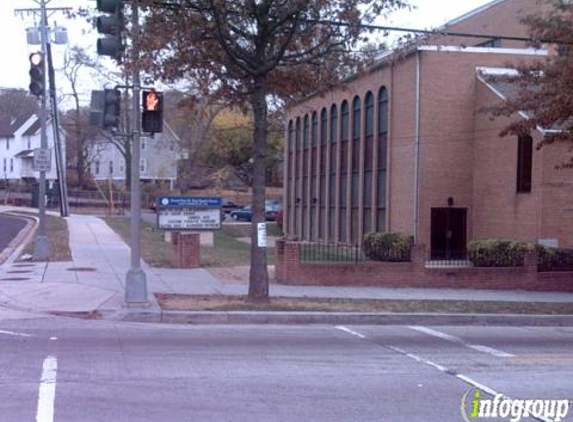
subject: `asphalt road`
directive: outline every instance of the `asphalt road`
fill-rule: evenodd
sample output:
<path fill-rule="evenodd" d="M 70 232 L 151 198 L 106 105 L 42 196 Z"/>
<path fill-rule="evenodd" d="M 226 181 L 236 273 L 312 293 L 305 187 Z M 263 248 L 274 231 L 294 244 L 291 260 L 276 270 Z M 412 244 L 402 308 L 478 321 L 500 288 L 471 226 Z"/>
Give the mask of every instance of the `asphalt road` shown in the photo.
<path fill-rule="evenodd" d="M 6 248 L 10 242 L 14 239 L 22 228 L 26 225 L 26 221 L 24 219 L 10 216 L 5 214 L 0 214 L 0 251 Z"/>
<path fill-rule="evenodd" d="M 286 421 L 323 421 L 462 422 L 460 407 L 463 395 L 477 383 L 485 390 L 489 388 L 513 398 L 573 398 L 573 328 L 388 327 L 366 326 L 178 326 L 48 318 L 0 321 L 0 422 L 53 422 L 236 421 L 263 422 Z M 573 409 L 565 420 L 573 420 Z M 510 419 L 480 419 L 494 421 Z"/>

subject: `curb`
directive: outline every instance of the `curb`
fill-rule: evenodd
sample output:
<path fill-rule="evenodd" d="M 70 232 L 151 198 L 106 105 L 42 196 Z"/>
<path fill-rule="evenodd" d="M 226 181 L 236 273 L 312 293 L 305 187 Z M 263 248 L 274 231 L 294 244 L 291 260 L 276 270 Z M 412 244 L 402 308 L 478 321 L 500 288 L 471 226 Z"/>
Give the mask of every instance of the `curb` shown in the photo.
<path fill-rule="evenodd" d="M 16 212 L 8 211 L 3 213 L 5 214 L 26 220 L 26 224 L 18 233 L 15 237 L 0 254 L 0 266 L 5 263 L 9 264 L 17 259 L 20 252 L 31 239 L 35 231 L 37 224 L 37 219 L 33 216 L 23 215 Z"/>
<path fill-rule="evenodd" d="M 339 325 L 343 324 L 360 325 L 432 325 L 436 326 L 445 325 L 489 326 L 573 326 L 573 315 L 528 315 L 506 314 L 418 314 L 378 313 L 336 313 L 314 312 L 219 312 L 199 311 L 195 312 L 171 311 L 156 312 L 128 310 L 119 314 L 110 314 L 101 316 L 121 321 L 132 322 L 146 322 L 180 324 L 316 324 Z"/>

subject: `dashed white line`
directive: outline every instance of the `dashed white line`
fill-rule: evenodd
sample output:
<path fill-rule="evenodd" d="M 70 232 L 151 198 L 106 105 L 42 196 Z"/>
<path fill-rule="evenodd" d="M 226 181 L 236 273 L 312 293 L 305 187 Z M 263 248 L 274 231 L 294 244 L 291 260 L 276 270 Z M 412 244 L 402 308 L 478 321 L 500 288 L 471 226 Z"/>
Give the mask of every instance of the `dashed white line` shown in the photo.
<path fill-rule="evenodd" d="M 38 404 L 36 422 L 54 422 L 54 410 L 56 386 L 57 370 L 57 359 L 52 356 L 47 356 L 43 363 L 43 366 L 39 390 Z"/>
<path fill-rule="evenodd" d="M 464 342 L 461 338 L 445 333 L 429 328 L 421 326 L 409 326 L 410 329 L 417 331 L 436 337 L 455 343 L 459 344 L 474 350 L 491 355 L 496 357 L 507 358 L 515 357 L 514 354 L 509 353 L 493 348 L 487 346 L 470 344 Z"/>
<path fill-rule="evenodd" d="M 15 332 L 3 330 L 0 330 L 0 334 L 8 335 L 13 336 L 22 337 L 26 337 L 28 338 L 33 337 L 32 335 L 24 333 Z"/>
<path fill-rule="evenodd" d="M 367 337 L 364 335 L 348 328 L 344 326 L 336 326 L 335 328 L 343 331 L 360 338 L 362 339 L 366 339 Z"/>

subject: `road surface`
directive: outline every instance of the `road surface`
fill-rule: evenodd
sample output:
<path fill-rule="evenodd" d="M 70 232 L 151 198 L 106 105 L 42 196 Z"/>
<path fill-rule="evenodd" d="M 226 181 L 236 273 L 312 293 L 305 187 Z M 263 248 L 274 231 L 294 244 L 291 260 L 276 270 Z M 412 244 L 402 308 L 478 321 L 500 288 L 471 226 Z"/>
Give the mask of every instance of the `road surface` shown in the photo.
<path fill-rule="evenodd" d="M 0 320 L 0 422 L 61 422 L 228 421 L 263 422 L 300 421 L 335 422 L 339 421 L 446 422 L 462 421 L 460 407 L 463 395 L 477 383 L 483 390 L 492 389 L 513 398 L 573 398 L 573 328 L 390 327 L 360 326 L 187 326 L 86 321 L 60 318 Z"/>

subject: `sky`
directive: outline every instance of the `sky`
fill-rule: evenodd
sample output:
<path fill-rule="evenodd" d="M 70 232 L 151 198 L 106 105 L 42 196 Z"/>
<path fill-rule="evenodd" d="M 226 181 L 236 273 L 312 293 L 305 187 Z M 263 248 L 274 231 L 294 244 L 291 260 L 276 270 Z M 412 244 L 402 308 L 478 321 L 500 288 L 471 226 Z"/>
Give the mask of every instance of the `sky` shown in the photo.
<path fill-rule="evenodd" d="M 32 0 L 0 0 L 0 39 L 2 43 L 1 49 L 3 66 L 0 72 L 0 88 L 22 88 L 27 89 L 29 82 L 29 63 L 28 58 L 29 54 L 39 50 L 39 46 L 31 46 L 26 43 L 26 28 L 36 26 L 37 20 L 32 14 L 15 15 L 14 9 L 37 8 L 39 4 Z M 410 4 L 417 8 L 411 11 L 402 11 L 389 17 L 389 20 L 380 20 L 377 24 L 421 28 L 433 28 L 472 10 L 490 2 L 490 0 L 410 0 Z M 68 47 L 78 45 L 95 54 L 97 34 L 84 19 L 69 20 L 61 12 L 55 12 L 49 18 L 50 24 L 67 27 L 69 39 Z M 48 0 L 48 7 L 91 7 L 95 9 L 95 0 Z M 56 75 L 63 65 L 63 56 L 67 47 L 63 45 L 52 45 Z M 83 95 L 84 101 L 89 102 L 89 90 L 102 88 L 93 84 L 90 75 L 85 75 L 85 91 Z M 64 78 L 57 77 L 58 90 L 64 93 L 68 91 Z M 105 57 L 100 59 L 113 66 L 113 62 Z"/>

